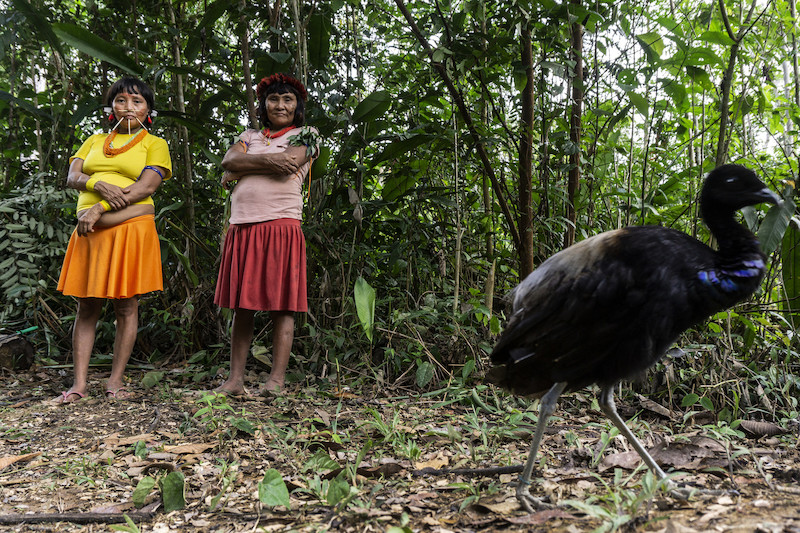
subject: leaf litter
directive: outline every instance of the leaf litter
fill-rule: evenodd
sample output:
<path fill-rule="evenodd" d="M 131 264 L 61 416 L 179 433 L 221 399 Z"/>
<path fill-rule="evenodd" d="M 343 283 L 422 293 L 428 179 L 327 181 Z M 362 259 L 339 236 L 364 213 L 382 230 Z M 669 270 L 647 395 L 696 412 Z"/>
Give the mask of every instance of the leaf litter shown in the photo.
<path fill-rule="evenodd" d="M 679 502 L 658 491 L 636 455 L 603 417 L 581 401 L 565 401 L 548 428 L 534 476 L 533 493 L 560 502 L 559 507 L 527 515 L 513 496 L 517 470 L 527 454 L 537 406 L 481 386 L 463 395 L 453 390 L 425 396 L 397 389 L 340 392 L 321 384 L 293 384 L 278 398 L 229 399 L 193 389 L 177 378 L 141 392 L 135 401 L 108 402 L 96 396 L 64 407 L 51 404 L 65 378 L 45 368 L 4 380 L 0 402 L 0 531 L 71 531 L 123 529 L 127 517 L 142 531 L 431 531 L 579 531 L 614 528 L 613 524 L 644 531 L 673 532 L 712 531 L 800 531 L 800 455 L 797 436 L 764 426 L 758 439 L 731 436 L 726 441 L 708 433 L 705 426 L 679 425 L 680 415 L 639 401 L 634 429 L 661 464 L 679 472 L 674 480 L 697 487 L 737 489 L 729 495 Z M 264 376 L 250 371 L 249 382 L 263 381 Z M 477 394 L 483 398 L 481 407 L 468 400 Z M 92 375 L 98 392 L 103 375 Z M 143 377 L 131 372 L 132 384 Z"/>

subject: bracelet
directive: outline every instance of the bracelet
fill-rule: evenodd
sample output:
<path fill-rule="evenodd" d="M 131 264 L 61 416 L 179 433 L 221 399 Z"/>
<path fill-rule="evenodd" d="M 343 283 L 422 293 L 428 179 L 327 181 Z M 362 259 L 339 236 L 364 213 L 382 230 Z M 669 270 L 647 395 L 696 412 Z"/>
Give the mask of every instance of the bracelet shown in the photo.
<path fill-rule="evenodd" d="M 149 165 L 148 165 L 144 167 L 143 171 L 149 169 L 157 173 L 160 177 L 162 181 L 165 179 L 163 174 L 161 170 L 156 167 Z"/>
<path fill-rule="evenodd" d="M 85 189 L 88 191 L 93 191 L 95 190 L 94 186 L 99 180 L 99 178 L 95 177 L 90 177 L 85 183 Z"/>
<path fill-rule="evenodd" d="M 112 210 L 110 205 L 106 200 L 102 200 L 98 203 L 101 204 L 103 207 L 105 212 L 106 211 L 110 211 Z"/>

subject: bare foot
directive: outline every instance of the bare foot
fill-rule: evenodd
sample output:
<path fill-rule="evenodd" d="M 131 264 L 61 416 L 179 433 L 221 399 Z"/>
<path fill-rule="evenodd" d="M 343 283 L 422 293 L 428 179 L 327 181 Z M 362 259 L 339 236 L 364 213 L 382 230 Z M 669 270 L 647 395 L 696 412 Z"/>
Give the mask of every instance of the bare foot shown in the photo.
<path fill-rule="evenodd" d="M 58 404 L 67 404 L 77 402 L 82 400 L 88 397 L 86 393 L 75 390 L 63 391 L 60 396 L 56 397 L 53 401 L 53 403 Z"/>
<path fill-rule="evenodd" d="M 259 390 L 259 396 L 279 396 L 283 388 L 284 383 L 276 380 L 268 379 L 264 386 Z"/>
<path fill-rule="evenodd" d="M 241 385 L 229 384 L 227 381 L 221 385 L 213 390 L 213 392 L 224 395 L 234 397 L 244 397 L 248 396 L 247 390 Z"/>
<path fill-rule="evenodd" d="M 132 400 L 135 396 L 134 394 L 126 390 L 125 387 L 120 387 L 115 389 L 109 388 L 105 391 L 106 399 L 111 400 Z"/>

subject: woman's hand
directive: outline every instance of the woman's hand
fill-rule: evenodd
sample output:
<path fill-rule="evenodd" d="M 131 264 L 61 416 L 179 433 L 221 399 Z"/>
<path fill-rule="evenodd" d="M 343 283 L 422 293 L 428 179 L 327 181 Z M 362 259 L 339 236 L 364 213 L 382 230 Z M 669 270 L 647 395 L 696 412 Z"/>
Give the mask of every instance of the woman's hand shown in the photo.
<path fill-rule="evenodd" d="M 283 177 L 291 175 L 298 171 L 302 166 L 310 160 L 306 155 L 306 146 L 289 146 L 283 152 L 260 154 L 251 154 L 246 152 L 241 143 L 236 143 L 229 148 L 225 155 L 221 164 L 223 169 L 240 175 L 257 174 L 268 176 Z"/>
<path fill-rule="evenodd" d="M 107 201 L 113 210 L 118 210 L 128 206 L 130 202 L 123 188 L 103 181 L 97 181 L 94 185 L 94 191 L 101 195 L 103 199 Z"/>
<path fill-rule="evenodd" d="M 89 233 L 93 232 L 96 224 L 105 212 L 104 207 L 99 203 L 89 208 L 81 211 L 78 215 L 78 223 L 76 229 L 79 236 L 85 236 Z"/>
<path fill-rule="evenodd" d="M 221 186 L 227 190 L 231 190 L 233 187 L 233 182 L 234 182 L 240 179 L 240 177 L 238 173 L 227 171 L 225 171 L 221 179 Z"/>

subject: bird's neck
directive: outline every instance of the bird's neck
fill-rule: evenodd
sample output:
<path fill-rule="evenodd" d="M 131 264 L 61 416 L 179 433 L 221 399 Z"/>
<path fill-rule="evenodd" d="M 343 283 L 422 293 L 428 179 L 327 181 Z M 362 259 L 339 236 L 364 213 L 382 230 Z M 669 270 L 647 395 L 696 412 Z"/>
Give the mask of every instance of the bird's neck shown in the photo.
<path fill-rule="evenodd" d="M 737 263 L 755 256 L 762 257 L 763 255 L 758 240 L 746 227 L 736 221 L 733 213 L 726 213 L 715 216 L 711 213 L 705 221 L 718 243 L 718 256 L 723 264 Z"/>

